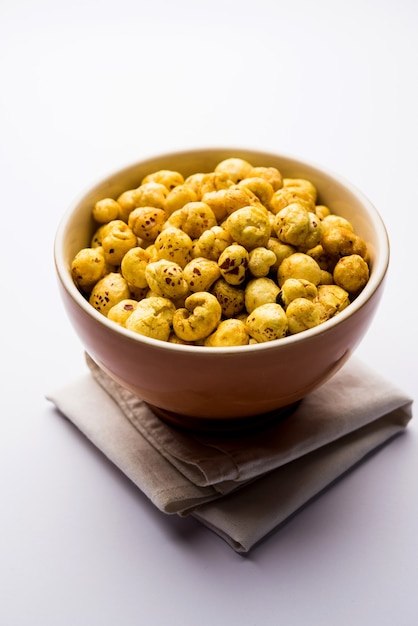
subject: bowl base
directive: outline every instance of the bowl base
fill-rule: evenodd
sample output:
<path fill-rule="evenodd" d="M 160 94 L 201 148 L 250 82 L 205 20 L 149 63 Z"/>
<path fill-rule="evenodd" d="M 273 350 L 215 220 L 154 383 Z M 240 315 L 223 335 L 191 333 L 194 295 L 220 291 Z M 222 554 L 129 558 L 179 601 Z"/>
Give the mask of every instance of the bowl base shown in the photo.
<path fill-rule="evenodd" d="M 154 414 L 163 421 L 170 425 L 184 430 L 210 434 L 237 434 L 249 432 L 254 432 L 269 426 L 286 418 L 294 411 L 301 401 L 299 401 L 263 414 L 240 418 L 199 418 L 175 413 L 155 406 L 147 403 L 147 405 Z"/>

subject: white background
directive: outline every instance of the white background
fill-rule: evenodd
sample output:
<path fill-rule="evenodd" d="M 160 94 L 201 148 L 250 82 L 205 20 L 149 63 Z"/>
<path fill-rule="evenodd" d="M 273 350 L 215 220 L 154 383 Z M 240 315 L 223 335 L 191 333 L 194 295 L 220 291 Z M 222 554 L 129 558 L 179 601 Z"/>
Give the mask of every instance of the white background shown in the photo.
<path fill-rule="evenodd" d="M 414 0 L 351 0 L 233 1 L 89 0 L 2 0 L 0 6 L 0 256 L 1 260 L 0 571 L 0 626 L 195 625 L 413 626 L 418 620 L 418 447 L 416 422 L 412 421 L 407 432 L 347 476 L 245 557 L 235 554 L 223 541 L 192 519 L 184 520 L 162 514 L 45 400 L 46 393 L 76 378 L 85 368 L 82 348 L 65 315 L 58 296 L 52 256 L 55 229 L 66 207 L 87 185 L 114 169 L 146 156 L 182 148 L 209 146 L 248 147 L 281 152 L 311 160 L 344 176 L 366 193 L 382 214 L 391 240 L 392 258 L 385 294 L 375 321 L 356 354 L 417 400 L 418 94 L 418 6 Z"/>

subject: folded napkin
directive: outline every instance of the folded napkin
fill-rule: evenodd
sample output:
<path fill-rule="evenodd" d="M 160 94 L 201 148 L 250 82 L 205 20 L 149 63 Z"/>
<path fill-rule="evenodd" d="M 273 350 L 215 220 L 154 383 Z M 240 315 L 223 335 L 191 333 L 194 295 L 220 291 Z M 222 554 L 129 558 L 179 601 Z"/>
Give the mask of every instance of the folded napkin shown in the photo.
<path fill-rule="evenodd" d="M 412 416 L 412 400 L 396 387 L 372 371 L 353 356 L 334 377 L 295 406 L 290 413 L 250 431 L 223 433 L 210 432 L 202 433 L 182 430 L 163 421 L 139 398 L 117 384 L 104 373 L 87 357 L 90 372 L 63 388 L 46 396 L 98 448 L 144 492 L 157 508 L 166 513 L 184 515 L 191 514 L 229 543 L 237 552 L 246 552 L 306 503 L 370 453 L 403 431 Z"/>

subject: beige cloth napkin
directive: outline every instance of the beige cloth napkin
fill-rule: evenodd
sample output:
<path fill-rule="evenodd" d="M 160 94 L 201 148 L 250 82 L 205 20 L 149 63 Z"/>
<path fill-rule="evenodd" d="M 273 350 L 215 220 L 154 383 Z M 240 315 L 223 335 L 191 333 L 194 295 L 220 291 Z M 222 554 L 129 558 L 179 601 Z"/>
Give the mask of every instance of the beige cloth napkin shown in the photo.
<path fill-rule="evenodd" d="M 155 506 L 165 513 L 184 515 L 191 514 L 229 543 L 237 552 L 246 552 L 306 503 L 374 450 L 404 430 L 412 415 L 412 400 L 353 356 L 330 381 L 304 399 L 289 415 L 256 431 L 233 434 L 199 434 L 183 431 L 160 420 L 143 401 L 114 382 L 87 357 L 91 373 L 46 396 L 63 414 L 145 493 Z"/>

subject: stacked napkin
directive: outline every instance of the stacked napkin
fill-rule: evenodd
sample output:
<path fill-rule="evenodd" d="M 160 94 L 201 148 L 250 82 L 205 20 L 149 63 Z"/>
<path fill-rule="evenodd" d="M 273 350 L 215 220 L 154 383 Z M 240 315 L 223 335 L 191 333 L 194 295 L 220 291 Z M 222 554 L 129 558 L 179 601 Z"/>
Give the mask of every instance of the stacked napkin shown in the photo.
<path fill-rule="evenodd" d="M 353 356 L 332 379 L 301 401 L 290 413 L 255 430 L 224 434 L 189 432 L 168 424 L 155 415 L 145 402 L 113 381 L 87 356 L 90 372 L 66 387 L 51 393 L 48 397 L 65 416 L 146 494 L 158 509 L 169 514 L 192 515 L 223 538 L 238 552 L 246 552 L 287 518 L 370 453 L 404 430 L 412 416 L 412 400 Z"/>

